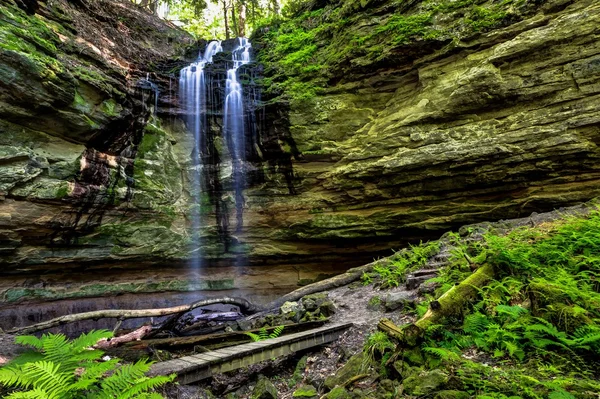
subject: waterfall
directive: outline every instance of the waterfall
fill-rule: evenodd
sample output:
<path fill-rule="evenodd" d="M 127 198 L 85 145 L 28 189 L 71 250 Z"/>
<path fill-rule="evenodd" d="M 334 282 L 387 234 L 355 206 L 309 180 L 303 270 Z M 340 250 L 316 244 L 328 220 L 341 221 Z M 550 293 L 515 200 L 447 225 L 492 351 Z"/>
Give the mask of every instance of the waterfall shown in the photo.
<path fill-rule="evenodd" d="M 227 71 L 226 92 L 223 115 L 223 132 L 226 139 L 229 143 L 232 161 L 233 173 L 233 179 L 236 202 L 237 229 L 240 230 L 243 224 L 243 212 L 244 202 L 243 191 L 245 187 L 245 174 L 244 170 L 245 158 L 244 106 L 242 85 L 238 80 L 238 68 L 250 62 L 250 53 L 251 43 L 245 38 L 238 38 L 238 43 L 236 47 L 232 52 L 233 68 Z"/>
<path fill-rule="evenodd" d="M 203 147 L 206 141 L 206 134 L 207 84 L 204 69 L 207 64 L 212 62 L 214 54 L 222 51 L 221 41 L 212 41 L 207 46 L 203 55 L 199 54 L 197 61 L 182 69 L 180 73 L 179 88 L 180 92 L 179 96 L 181 105 L 185 108 L 187 116 L 187 126 L 193 135 L 195 146 L 192 157 L 197 170 L 192 175 L 192 187 L 195 194 L 198 198 L 197 203 L 192 209 L 191 216 L 193 232 L 194 257 L 192 257 L 193 267 L 200 268 L 202 256 L 200 250 L 201 244 L 200 233 L 201 221 L 200 198 L 202 191 L 202 181 L 201 176 L 203 165 Z"/>
<path fill-rule="evenodd" d="M 202 225 L 200 204 L 206 204 L 207 196 L 215 209 L 217 221 L 217 233 L 227 252 L 231 248 L 233 252 L 240 250 L 230 245 L 240 241 L 229 233 L 229 197 L 224 191 L 234 192 L 238 232 L 243 227 L 244 191 L 246 184 L 246 136 L 254 134 L 256 121 L 254 115 L 255 110 L 252 106 L 256 99 L 256 89 L 248 87 L 245 94 L 240 76 L 248 76 L 248 70 L 241 67 L 251 62 L 251 43 L 245 38 L 238 38 L 234 43 L 224 42 L 226 47 L 232 44 L 231 60 L 226 75 L 221 67 L 222 57 L 217 64 L 213 64 L 213 55 L 224 50 L 219 41 L 211 41 L 196 61 L 181 70 L 179 84 L 179 99 L 187 117 L 186 123 L 189 131 L 193 134 L 195 144 L 193 155 L 195 169 L 192 174 L 193 195 L 198 199 L 191 213 L 194 260 L 194 266 L 199 267 L 202 259 L 200 233 Z M 221 136 L 226 146 L 225 152 L 215 144 L 215 127 L 219 125 L 220 110 L 222 113 L 222 123 Z M 227 174 L 219 171 L 228 171 L 231 164 L 231 180 Z M 237 258 L 240 263 L 242 259 L 238 254 Z"/>

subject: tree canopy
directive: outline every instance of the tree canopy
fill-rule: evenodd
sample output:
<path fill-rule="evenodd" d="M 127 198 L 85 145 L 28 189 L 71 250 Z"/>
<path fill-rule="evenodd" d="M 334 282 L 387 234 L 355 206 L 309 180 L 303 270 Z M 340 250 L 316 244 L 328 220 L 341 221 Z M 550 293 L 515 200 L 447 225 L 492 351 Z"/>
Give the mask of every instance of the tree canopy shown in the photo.
<path fill-rule="evenodd" d="M 286 4 L 287 0 L 131 0 L 137 4 L 146 8 L 162 17 L 175 23 L 198 37 L 209 39 L 227 39 L 232 37 L 245 36 L 249 35 L 252 30 L 267 19 L 280 15 L 282 7 Z"/>

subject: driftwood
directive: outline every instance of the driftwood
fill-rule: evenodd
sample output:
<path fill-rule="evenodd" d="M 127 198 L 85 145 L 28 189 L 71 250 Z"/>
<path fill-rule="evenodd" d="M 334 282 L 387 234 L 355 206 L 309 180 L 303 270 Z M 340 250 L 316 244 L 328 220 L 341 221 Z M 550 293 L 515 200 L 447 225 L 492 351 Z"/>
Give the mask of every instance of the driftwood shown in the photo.
<path fill-rule="evenodd" d="M 225 333 L 187 337 L 162 338 L 132 342 L 127 342 L 124 346 L 137 350 L 144 349 L 151 347 L 155 349 L 181 349 L 193 347 L 197 345 L 201 345 L 212 350 L 243 343 L 250 342 L 251 338 L 245 333 L 250 332 L 257 334 L 262 329 L 255 329 L 247 331 L 238 331 Z M 286 325 L 285 324 L 282 334 L 287 334 L 300 332 L 319 327 L 325 324 L 328 320 L 324 320 Z M 269 333 L 273 331 L 276 327 L 266 327 L 265 330 Z"/>
<path fill-rule="evenodd" d="M 199 307 L 215 304 L 229 304 L 238 306 L 246 313 L 255 313 L 261 309 L 243 298 L 224 297 L 222 298 L 208 299 L 196 302 L 192 304 L 167 308 L 153 309 L 127 310 L 101 310 L 63 316 L 29 326 L 11 329 L 8 333 L 27 334 L 74 322 L 93 319 L 94 320 L 105 318 L 115 318 L 121 320 L 136 318 L 155 317 L 163 316 L 190 311 Z"/>
<path fill-rule="evenodd" d="M 492 265 L 486 263 L 459 284 L 457 284 L 436 300 L 431 302 L 428 310 L 425 315 L 415 322 L 401 327 L 397 326 L 389 320 L 384 318 L 378 324 L 378 328 L 383 331 L 399 340 L 400 342 L 409 346 L 414 346 L 427 329 L 444 317 L 450 316 L 461 311 L 465 305 L 475 297 L 479 289 L 494 277 L 494 270 Z"/>
<path fill-rule="evenodd" d="M 94 348 L 105 349 L 112 347 L 117 346 L 124 343 L 134 341 L 139 341 L 152 331 L 152 326 L 145 325 L 134 331 L 124 335 L 117 337 L 106 339 L 108 338 L 103 338 L 94 345 Z"/>

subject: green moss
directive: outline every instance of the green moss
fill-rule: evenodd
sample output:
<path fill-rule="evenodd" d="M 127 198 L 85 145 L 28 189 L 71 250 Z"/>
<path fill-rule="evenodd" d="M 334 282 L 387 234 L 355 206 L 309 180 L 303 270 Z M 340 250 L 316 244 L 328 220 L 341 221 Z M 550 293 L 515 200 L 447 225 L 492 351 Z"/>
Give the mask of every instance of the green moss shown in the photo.
<path fill-rule="evenodd" d="M 100 110 L 106 115 L 110 117 L 118 116 L 122 108 L 115 100 L 111 98 L 102 102 L 100 106 Z"/>
<path fill-rule="evenodd" d="M 68 184 L 65 184 L 65 185 L 59 188 L 56 192 L 56 197 L 57 199 L 61 199 L 66 197 L 69 195 L 70 191 Z"/>
<path fill-rule="evenodd" d="M 333 389 L 326 395 L 322 398 L 331 399 L 349 399 L 352 397 L 350 394 L 344 387 L 338 386 Z"/>
<path fill-rule="evenodd" d="M 337 0 L 317 3 L 317 5 L 290 6 L 285 19 L 277 21 L 255 39 L 262 47 L 259 61 L 266 65 L 266 76 L 263 80 L 266 94 L 291 102 L 292 106 L 298 106 L 322 94 L 331 81 L 343 80 L 352 69 L 348 66 L 366 67 L 372 65 L 376 68 L 378 64 L 402 53 L 402 49 L 427 40 L 430 44 L 419 44 L 420 48 L 436 48 L 439 43 L 464 38 L 500 26 L 506 21 L 515 22 L 535 12 L 544 2 L 539 0 L 510 0 L 486 2 L 475 0 L 432 0 L 420 2 L 386 1 L 378 3 Z"/>
<path fill-rule="evenodd" d="M 304 386 L 300 387 L 294 391 L 292 397 L 297 398 L 316 398 L 318 397 L 318 393 L 316 389 L 312 386 L 308 385 L 310 386 Z"/>

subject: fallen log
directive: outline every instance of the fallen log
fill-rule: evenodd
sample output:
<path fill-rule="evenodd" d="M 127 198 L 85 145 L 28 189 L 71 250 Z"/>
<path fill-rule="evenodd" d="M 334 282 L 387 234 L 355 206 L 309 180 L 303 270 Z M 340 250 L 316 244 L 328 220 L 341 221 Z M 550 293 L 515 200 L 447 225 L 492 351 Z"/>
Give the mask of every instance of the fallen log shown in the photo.
<path fill-rule="evenodd" d="M 196 302 L 192 304 L 176 306 L 168 308 L 152 309 L 126 310 L 111 309 L 109 310 L 101 310 L 63 316 L 39 323 L 29 326 L 15 328 L 7 332 L 13 334 L 27 334 L 66 324 L 79 321 L 88 320 L 96 320 L 104 318 L 115 318 L 121 320 L 136 318 L 156 317 L 163 316 L 190 311 L 199 307 L 215 304 L 229 304 L 238 306 L 244 312 L 250 314 L 260 311 L 259 307 L 244 299 L 232 297 L 224 297 L 222 298 L 208 299 Z"/>
<path fill-rule="evenodd" d="M 427 311 L 420 319 L 413 323 L 401 327 L 397 326 L 389 320 L 385 318 L 380 320 L 378 324 L 378 329 L 397 339 L 403 344 L 410 346 L 415 346 L 419 340 L 431 325 L 435 324 L 444 317 L 451 316 L 462 311 L 465 305 L 477 295 L 479 288 L 494 278 L 494 270 L 492 265 L 486 263 L 464 280 L 450 289 L 436 300 L 431 302 Z"/>
<path fill-rule="evenodd" d="M 152 326 L 148 325 L 145 325 L 134 331 L 124 335 L 118 337 L 110 338 L 104 338 L 97 342 L 93 347 L 100 349 L 105 349 L 119 345 L 128 342 L 135 341 L 139 341 L 147 335 L 152 331 Z"/>
<path fill-rule="evenodd" d="M 311 294 L 325 291 L 347 285 L 361 278 L 364 273 L 367 273 L 373 270 L 374 266 L 390 263 L 389 259 L 385 258 L 373 262 L 363 266 L 350 269 L 344 273 L 330 278 L 307 285 L 282 296 L 268 304 L 265 308 L 267 310 L 272 310 L 280 308 L 285 302 L 292 302 L 297 301 L 303 297 Z"/>

